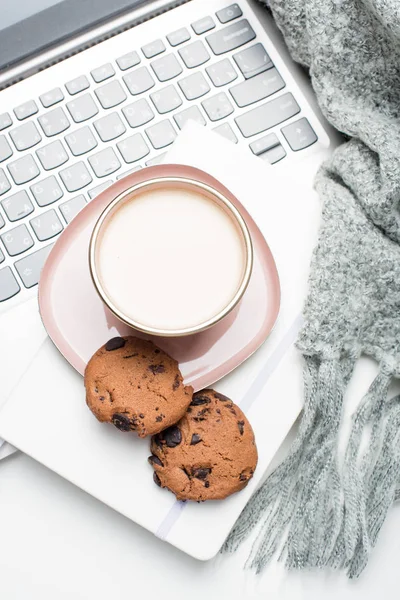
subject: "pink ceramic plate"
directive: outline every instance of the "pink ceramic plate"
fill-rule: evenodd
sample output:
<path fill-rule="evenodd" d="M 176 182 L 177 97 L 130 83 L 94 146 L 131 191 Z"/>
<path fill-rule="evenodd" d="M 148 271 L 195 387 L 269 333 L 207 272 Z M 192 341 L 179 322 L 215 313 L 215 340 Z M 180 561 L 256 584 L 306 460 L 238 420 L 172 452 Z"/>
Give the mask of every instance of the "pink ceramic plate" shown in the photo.
<path fill-rule="evenodd" d="M 157 165 L 134 173 L 117 182 L 100 194 L 80 212 L 57 241 L 48 258 L 41 274 L 39 289 L 39 305 L 44 326 L 56 346 L 73 367 L 82 375 L 88 361 L 94 352 L 112 336 L 130 334 L 151 339 L 179 362 L 186 384 L 190 384 L 197 390 L 207 387 L 230 372 L 250 356 L 264 341 L 272 329 L 278 314 L 280 302 L 280 285 L 275 263 L 270 250 L 255 222 L 239 202 L 222 184 L 206 173 L 195 168 L 181 165 Z M 239 210 L 247 223 L 254 245 L 254 263 L 253 272 L 246 293 L 237 307 L 223 320 L 206 331 L 190 336 L 178 338 L 151 337 L 136 331 L 121 322 L 104 306 L 95 289 L 89 272 L 88 253 L 90 237 L 96 221 L 107 204 L 115 197 L 131 186 L 152 177 L 163 177 L 172 175 L 189 177 L 210 185 L 226 196 Z M 177 277 L 187 277 L 188 284 L 193 286 L 193 293 L 211 293 L 196 289 L 195 273 L 177 273 Z"/>

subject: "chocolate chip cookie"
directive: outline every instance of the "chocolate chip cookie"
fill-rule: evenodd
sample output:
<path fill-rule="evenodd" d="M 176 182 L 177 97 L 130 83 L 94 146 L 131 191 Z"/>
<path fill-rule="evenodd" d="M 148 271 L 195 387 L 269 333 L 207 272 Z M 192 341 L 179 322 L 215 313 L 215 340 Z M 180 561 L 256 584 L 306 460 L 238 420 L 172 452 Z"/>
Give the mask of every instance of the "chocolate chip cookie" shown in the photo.
<path fill-rule="evenodd" d="M 152 454 L 148 459 L 154 470 L 154 480 L 157 485 L 167 488 L 174 493 L 179 500 L 188 500 L 203 501 L 213 499 L 222 499 L 244 488 L 253 474 L 257 464 L 257 451 L 253 431 L 250 424 L 244 414 L 229 398 L 210 389 L 206 389 L 195 394 L 186 413 L 178 423 L 153 437 L 151 443 Z"/>
<path fill-rule="evenodd" d="M 90 360 L 85 371 L 86 403 L 99 421 L 112 423 L 122 431 L 135 431 L 140 438 L 157 433 L 177 422 L 185 413 L 192 399 L 193 389 L 189 386 L 184 386 L 182 377 L 176 361 L 151 342 L 130 336 L 113 338 L 98 350 Z"/>

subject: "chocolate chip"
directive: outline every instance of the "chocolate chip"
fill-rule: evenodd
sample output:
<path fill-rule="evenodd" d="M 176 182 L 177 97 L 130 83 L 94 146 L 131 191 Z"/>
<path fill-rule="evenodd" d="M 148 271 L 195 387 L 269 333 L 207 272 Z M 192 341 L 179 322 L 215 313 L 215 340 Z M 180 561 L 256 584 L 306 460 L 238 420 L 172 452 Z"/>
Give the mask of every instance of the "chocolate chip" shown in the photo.
<path fill-rule="evenodd" d="M 230 408 L 230 412 L 234 415 L 236 416 L 236 412 L 234 408 Z"/>
<path fill-rule="evenodd" d="M 210 482 L 209 481 L 205 481 L 204 487 L 207 488 L 209 488 L 210 484 Z"/>
<path fill-rule="evenodd" d="M 143 419 L 145 416 L 143 413 L 140 413 L 139 416 L 139 418 Z"/>
<path fill-rule="evenodd" d="M 241 473 L 239 477 L 240 481 L 247 481 L 247 478 L 245 474 L 243 473 Z"/>
<path fill-rule="evenodd" d="M 150 365 L 148 368 L 154 375 L 165 372 L 165 368 L 164 365 L 160 364 L 158 365 Z"/>
<path fill-rule="evenodd" d="M 221 414 L 221 410 L 220 409 L 216 409 L 216 412 L 219 414 Z"/>
<path fill-rule="evenodd" d="M 125 432 L 130 431 L 131 427 L 131 423 L 128 417 L 125 415 L 119 413 L 115 413 L 112 417 L 112 422 L 116 428 L 120 430 Z"/>
<path fill-rule="evenodd" d="M 192 473 L 193 477 L 204 481 L 211 472 L 211 468 L 203 468 L 199 467 L 201 468 L 192 468 Z"/>
<path fill-rule="evenodd" d="M 160 435 L 158 434 L 154 436 L 152 438 L 156 445 L 160 448 L 162 448 L 162 440 Z"/>
<path fill-rule="evenodd" d="M 172 386 L 173 391 L 174 391 L 179 388 L 180 384 L 180 376 L 177 374 L 176 374 L 173 385 Z"/>
<path fill-rule="evenodd" d="M 209 397 L 205 395 L 195 395 L 192 400 L 191 405 L 192 406 L 197 406 L 210 403 L 211 401 Z"/>
<path fill-rule="evenodd" d="M 200 438 L 199 434 L 195 433 L 194 435 L 193 433 L 191 440 L 190 445 L 195 445 L 202 441 L 201 436 Z"/>
<path fill-rule="evenodd" d="M 239 421 L 237 422 L 240 434 L 241 435 L 243 435 L 244 429 L 244 421 Z"/>
<path fill-rule="evenodd" d="M 163 439 L 164 439 L 167 446 L 168 447 L 173 448 L 180 444 L 182 440 L 182 435 L 180 429 L 176 426 L 172 426 L 165 430 L 162 435 L 163 435 Z"/>
<path fill-rule="evenodd" d="M 155 471 L 153 474 L 153 479 L 157 486 L 161 487 L 161 482 L 159 478 L 159 477 Z"/>
<path fill-rule="evenodd" d="M 163 467 L 164 465 L 160 459 L 155 455 L 151 455 L 150 457 L 149 455 L 148 462 L 153 465 L 154 464 L 155 464 L 159 466 Z"/>
<path fill-rule="evenodd" d="M 159 416 L 156 417 L 156 422 L 161 422 L 163 418 L 160 414 Z"/>
<path fill-rule="evenodd" d="M 224 395 L 216 392 L 214 392 L 214 397 L 221 401 L 230 401 L 230 399 Z"/>
<path fill-rule="evenodd" d="M 126 356 L 123 356 L 123 359 L 128 359 L 138 356 L 138 353 L 134 353 Z"/>
<path fill-rule="evenodd" d="M 126 342 L 124 338 L 120 337 L 115 337 L 113 338 L 112 338 L 106 343 L 105 348 L 106 351 L 113 351 L 118 349 L 124 347 Z"/>
<path fill-rule="evenodd" d="M 96 395 L 99 391 L 97 387 L 94 388 L 94 393 L 96 393 Z"/>
<path fill-rule="evenodd" d="M 158 354 L 159 352 L 160 354 L 160 350 L 156 348 L 155 350 L 154 348 L 154 353 Z"/>
<path fill-rule="evenodd" d="M 99 400 L 103 402 L 105 399 L 105 397 L 103 396 L 99 396 Z"/>

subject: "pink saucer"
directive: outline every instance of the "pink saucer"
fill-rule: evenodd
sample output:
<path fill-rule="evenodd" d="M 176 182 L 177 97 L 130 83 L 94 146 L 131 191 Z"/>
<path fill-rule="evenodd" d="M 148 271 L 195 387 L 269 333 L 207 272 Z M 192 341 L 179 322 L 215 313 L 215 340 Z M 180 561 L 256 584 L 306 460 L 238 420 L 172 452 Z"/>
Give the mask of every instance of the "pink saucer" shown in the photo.
<path fill-rule="evenodd" d="M 254 221 L 237 199 L 218 181 L 199 169 L 182 165 L 156 165 L 136 172 L 115 183 L 100 194 L 83 209 L 58 239 L 47 260 L 41 275 L 39 287 L 39 307 L 44 326 L 53 342 L 71 365 L 82 375 L 89 359 L 98 348 L 113 336 L 131 334 L 152 340 L 178 361 L 186 384 L 191 384 L 196 391 L 211 385 L 234 369 L 254 353 L 265 340 L 271 331 L 278 315 L 280 303 L 280 288 L 277 270 L 271 251 Z M 142 334 L 119 321 L 103 304 L 94 287 L 89 270 L 88 256 L 89 240 L 96 221 L 105 207 L 114 197 L 133 185 L 152 177 L 164 177 L 171 175 L 189 177 L 208 184 L 227 196 L 240 211 L 247 224 L 252 238 L 254 250 L 254 266 L 249 285 L 239 305 L 223 320 L 206 331 L 190 336 L 178 338 L 154 337 Z M 196 293 L 196 282 L 193 273 L 183 274 L 193 286 L 193 293 Z"/>

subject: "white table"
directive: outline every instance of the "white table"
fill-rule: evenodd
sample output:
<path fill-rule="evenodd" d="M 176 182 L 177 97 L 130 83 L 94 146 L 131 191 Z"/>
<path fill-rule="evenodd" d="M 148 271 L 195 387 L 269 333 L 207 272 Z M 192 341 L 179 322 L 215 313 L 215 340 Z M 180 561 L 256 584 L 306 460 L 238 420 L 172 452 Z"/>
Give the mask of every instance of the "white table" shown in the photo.
<path fill-rule="evenodd" d="M 160 600 L 218 600 L 223 599 L 314 600 L 377 600 L 393 600 L 399 596 L 400 572 L 400 507 L 394 508 L 385 525 L 370 564 L 358 582 L 349 582 L 341 573 L 288 573 L 280 565 L 272 564 L 260 578 L 242 570 L 249 544 L 232 557 L 220 556 L 206 563 L 198 562 L 159 540 L 29 458 L 19 453 L 0 462 L 0 599 L 6 600 L 113 600 L 137 598 L 140 592 L 144 599 L 153 598 Z"/>

